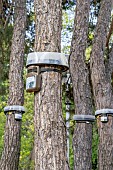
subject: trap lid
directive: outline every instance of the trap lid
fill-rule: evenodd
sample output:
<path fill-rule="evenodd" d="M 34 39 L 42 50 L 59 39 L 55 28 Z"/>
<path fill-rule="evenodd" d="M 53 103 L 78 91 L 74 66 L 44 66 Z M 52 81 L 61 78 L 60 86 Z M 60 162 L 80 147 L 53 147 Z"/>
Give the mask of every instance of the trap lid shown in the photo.
<path fill-rule="evenodd" d="M 24 113 L 25 113 L 25 109 L 24 106 L 14 105 L 10 106 L 6 106 L 4 109 L 5 114 L 7 112 L 14 111 L 18 111 Z"/>
<path fill-rule="evenodd" d="M 69 66 L 68 63 L 68 57 L 64 55 L 66 54 L 55 52 L 31 52 L 33 53 L 29 53 L 27 59 L 26 67 L 30 66 L 31 65 L 39 65 L 37 66 L 46 65 L 57 65 L 62 67 L 62 71 L 64 71 L 68 70 Z"/>

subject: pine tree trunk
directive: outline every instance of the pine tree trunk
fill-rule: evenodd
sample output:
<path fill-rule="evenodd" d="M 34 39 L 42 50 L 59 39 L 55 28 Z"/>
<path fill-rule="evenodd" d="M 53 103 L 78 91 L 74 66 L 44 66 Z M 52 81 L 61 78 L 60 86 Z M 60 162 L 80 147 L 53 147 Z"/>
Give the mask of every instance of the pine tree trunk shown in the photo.
<path fill-rule="evenodd" d="M 113 107 L 112 102 L 113 96 L 112 97 L 111 77 L 108 73 L 108 69 L 105 65 L 105 59 L 104 57 L 105 53 L 106 39 L 108 32 L 108 28 L 110 20 L 112 3 L 112 0 L 107 0 L 109 1 L 103 0 L 101 2 L 101 7 L 99 13 L 98 22 L 96 27 L 93 45 L 91 57 L 91 66 L 90 64 L 91 70 L 91 76 L 95 101 L 96 109 L 101 109 L 108 108 L 112 109 Z M 99 117 L 97 123 L 98 124 L 99 142 L 98 164 L 98 169 L 101 170 L 112 170 L 113 168 L 113 123 L 113 119 L 110 115 L 108 123 L 103 123 L 99 120 L 101 119 Z"/>
<path fill-rule="evenodd" d="M 35 93 L 35 170 L 66 170 L 66 138 L 65 134 L 65 132 L 66 134 L 64 121 L 62 115 L 62 99 L 61 92 L 62 94 L 61 85 L 61 74 L 57 72 L 46 72 L 42 73 L 42 84 L 41 91 L 37 93 Z M 60 0 L 50 0 L 52 1 L 44 0 L 35 0 L 36 27 L 35 47 L 35 51 L 44 52 L 60 52 L 61 44 L 60 45 L 61 36 L 61 32 L 62 10 L 62 1 Z"/>
<path fill-rule="evenodd" d="M 76 9 L 75 19 L 73 36 L 72 39 L 71 51 L 70 56 L 70 71 L 72 78 L 73 90 L 74 96 L 75 110 L 75 114 L 79 115 L 80 114 L 87 115 L 91 115 L 92 113 L 92 99 L 89 75 L 89 71 L 85 62 L 86 60 L 85 55 L 85 51 L 87 46 L 88 28 L 89 14 L 90 4 L 90 0 L 77 0 Z M 77 170 L 91 170 L 92 168 L 92 124 L 80 123 L 76 123 L 73 138 L 74 159 L 74 169 Z"/>
<path fill-rule="evenodd" d="M 8 105 L 18 105 L 22 106 L 24 101 L 24 95 L 23 74 L 23 65 L 24 51 L 25 33 L 26 13 L 26 1 L 24 0 L 16 0 L 15 3 L 15 15 L 14 28 L 13 32 L 12 43 L 10 59 L 10 63 L 9 80 L 9 94 Z M 20 141 L 21 121 L 19 121 L 15 120 L 14 115 L 15 114 L 11 114 L 7 116 L 5 131 L 4 148 L 0 163 L 0 170 L 17 170 L 18 168 L 19 163 L 20 147 Z"/>

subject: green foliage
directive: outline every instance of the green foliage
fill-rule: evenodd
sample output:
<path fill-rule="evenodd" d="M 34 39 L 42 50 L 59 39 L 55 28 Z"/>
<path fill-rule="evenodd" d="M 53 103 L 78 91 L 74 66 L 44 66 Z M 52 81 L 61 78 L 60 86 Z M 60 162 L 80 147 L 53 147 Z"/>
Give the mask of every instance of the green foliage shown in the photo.
<path fill-rule="evenodd" d="M 66 54 L 69 54 L 71 43 L 72 34 L 73 28 L 74 19 L 73 18 L 75 10 L 75 7 L 72 7 L 72 8 L 65 11 L 64 9 L 63 11 L 62 26 L 62 32 L 61 36 L 62 46 L 62 52 Z"/>
<path fill-rule="evenodd" d="M 12 32 L 13 28 L 12 25 L 9 25 L 4 29 L 1 25 L 0 30 L 0 38 L 1 36 L 0 41 L 0 80 L 2 81 L 7 80 L 8 76 L 9 68 L 9 64 L 10 54 L 11 46 Z"/>
<path fill-rule="evenodd" d="M 4 131 L 6 119 L 6 116 L 4 114 L 4 110 L 3 110 L 6 105 L 7 99 L 7 97 L 5 96 L 0 96 L 0 158 L 3 150 L 3 145 L 4 135 Z"/>
<path fill-rule="evenodd" d="M 3 80 L 5 81 L 1 80 L 0 89 L 0 95 L 3 96 L 4 99 L 5 94 L 7 96 L 8 89 L 9 83 L 8 85 L 8 80 Z M 5 96 L 5 98 L 6 98 L 6 97 Z"/>
<path fill-rule="evenodd" d="M 20 159 L 19 170 L 25 170 L 29 169 L 32 170 L 33 166 L 33 161 L 31 161 L 31 157 L 30 156 L 33 148 L 34 142 L 34 126 L 33 122 L 34 124 L 33 118 L 34 114 L 32 113 L 34 113 L 33 104 L 34 100 L 33 97 L 33 93 L 26 93 L 25 91 L 25 103 L 24 105 L 26 109 L 26 113 L 23 115 L 22 122 L 21 139 L 21 146 Z"/>
<path fill-rule="evenodd" d="M 88 46 L 90 47 L 86 48 L 85 54 L 86 60 L 86 62 L 89 61 L 91 52 L 92 50 L 92 46 Z"/>

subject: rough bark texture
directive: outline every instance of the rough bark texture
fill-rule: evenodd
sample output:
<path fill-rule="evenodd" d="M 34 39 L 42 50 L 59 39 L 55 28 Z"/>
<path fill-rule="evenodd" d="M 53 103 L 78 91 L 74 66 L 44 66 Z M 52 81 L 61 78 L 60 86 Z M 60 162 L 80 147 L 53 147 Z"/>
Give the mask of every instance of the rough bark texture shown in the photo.
<path fill-rule="evenodd" d="M 76 127 L 74 131 L 73 139 L 73 143 L 74 157 L 74 170 L 91 170 L 92 168 L 92 124 L 80 123 L 76 123 Z"/>
<path fill-rule="evenodd" d="M 90 66 L 91 70 L 91 76 L 93 87 L 93 92 L 94 94 L 96 107 L 99 109 L 102 108 L 110 107 L 111 99 L 111 83 L 106 74 L 106 72 L 104 62 L 105 58 L 104 60 L 105 47 L 107 34 L 110 18 L 111 10 L 111 0 L 108 1 L 102 0 L 101 7 L 99 14 L 97 26 L 95 31 L 95 35 L 93 45 L 91 57 L 90 63 L 92 64 Z"/>
<path fill-rule="evenodd" d="M 58 0 L 58 3 L 57 0 L 53 1 L 54 0 L 39 0 L 41 1 L 35 0 L 35 5 L 36 21 L 35 28 L 36 26 L 35 44 L 35 49 L 39 51 L 48 51 L 52 52 L 52 51 L 56 52 L 60 52 L 61 48 L 61 41 L 60 43 L 61 37 L 61 23 L 62 19 L 61 10 L 62 12 L 61 0 Z"/>
<path fill-rule="evenodd" d="M 24 0 L 16 0 L 15 3 L 15 13 L 16 17 L 15 18 L 13 34 L 11 51 L 10 60 L 9 82 L 9 94 L 8 105 L 23 105 L 24 94 L 23 77 L 22 78 L 23 72 L 23 67 L 24 47 L 25 33 L 26 13 L 26 1 Z M 17 170 L 18 168 L 19 161 L 20 147 L 20 135 L 21 125 L 21 121 L 16 121 L 14 117 L 14 114 L 11 114 L 7 116 L 6 126 L 5 128 L 5 132 L 4 149 L 0 163 L 0 170 Z"/>
<path fill-rule="evenodd" d="M 66 147 L 65 126 L 64 121 L 62 115 L 62 109 L 61 102 L 62 104 L 61 89 L 61 74 L 57 72 L 44 72 L 46 73 L 42 73 L 42 84 L 41 91 L 37 93 L 35 93 L 35 170 L 65 170 L 69 167 L 66 167 Z M 61 26 L 61 21 L 62 1 L 60 0 L 35 0 L 35 4 L 36 26 L 35 50 L 36 51 L 49 52 L 60 52 Z"/>
<path fill-rule="evenodd" d="M 110 18 L 111 14 L 112 0 L 107 0 L 109 1 L 103 0 L 101 2 L 101 8 L 100 8 L 98 20 L 96 28 L 95 33 L 92 51 L 91 58 L 91 76 L 95 101 L 96 109 L 113 108 L 112 103 L 112 97 L 113 99 L 112 92 L 111 81 L 111 77 L 106 69 L 104 62 L 104 56 L 106 41 L 107 34 Z M 113 132 L 112 134 L 113 128 L 113 118 L 111 117 L 109 117 L 109 119 L 108 123 L 102 123 L 99 117 L 97 123 L 98 123 L 99 143 L 99 150 L 98 169 L 101 170 L 112 170 L 113 168 Z"/>
<path fill-rule="evenodd" d="M 72 44 L 70 58 L 70 70 L 72 78 L 73 88 L 75 107 L 75 114 L 92 114 L 92 106 L 91 93 L 91 89 L 89 81 L 89 72 L 87 67 L 85 63 L 85 52 L 87 45 L 88 26 L 89 14 L 90 4 L 90 0 L 77 0 L 76 13 L 75 17 L 74 30 L 72 40 Z M 90 124 L 80 123 L 76 123 L 76 127 L 74 133 L 73 139 L 74 159 L 74 169 L 77 170 L 91 170 L 92 168 L 91 160 L 92 148 L 92 125 Z"/>

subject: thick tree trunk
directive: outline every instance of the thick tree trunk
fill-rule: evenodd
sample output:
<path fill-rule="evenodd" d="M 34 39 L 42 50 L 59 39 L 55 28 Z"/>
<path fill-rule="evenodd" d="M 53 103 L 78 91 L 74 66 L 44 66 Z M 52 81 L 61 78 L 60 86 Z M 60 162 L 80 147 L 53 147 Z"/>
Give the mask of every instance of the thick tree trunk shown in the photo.
<path fill-rule="evenodd" d="M 101 8 L 100 8 L 98 20 L 96 28 L 95 33 L 92 51 L 91 58 L 91 66 L 90 64 L 91 70 L 91 76 L 95 101 L 96 109 L 113 108 L 112 103 L 113 96 L 112 95 L 111 78 L 112 77 L 108 74 L 112 72 L 107 70 L 104 63 L 105 61 L 104 54 L 105 50 L 107 33 L 111 14 L 112 0 L 107 0 L 109 1 L 103 0 L 101 2 Z M 100 120 L 100 118 L 98 118 L 98 122 L 99 144 L 99 151 L 98 156 L 99 154 L 98 165 L 98 169 L 101 170 L 112 170 L 113 168 L 113 162 L 112 164 L 113 158 L 113 132 L 112 134 L 113 128 L 113 118 L 111 117 L 109 117 L 109 119 L 108 123 L 102 123 Z"/>
<path fill-rule="evenodd" d="M 46 72 L 42 73 L 42 84 L 41 91 L 37 93 L 35 93 L 35 170 L 66 170 L 66 145 L 65 126 L 64 121 L 62 115 L 62 111 L 61 82 L 61 74 L 57 72 Z M 39 0 L 41 1 L 35 0 L 35 4 L 36 26 L 35 50 L 35 51 L 48 52 L 60 52 L 60 48 L 61 32 L 62 10 L 62 1 L 60 0 Z"/>
<path fill-rule="evenodd" d="M 88 26 L 89 14 L 90 4 L 90 0 L 77 0 L 76 13 L 75 17 L 74 30 L 73 34 L 71 51 L 70 58 L 70 70 L 72 78 L 73 88 L 74 97 L 75 109 L 75 114 L 79 114 L 88 115 L 92 114 L 92 108 L 91 89 L 89 81 L 90 81 L 89 76 L 89 72 L 85 62 L 85 52 L 87 45 Z M 80 123 L 76 123 L 76 127 L 74 133 L 73 139 L 74 159 L 74 169 L 77 170 L 81 170 L 85 169 L 90 170 L 92 169 L 92 165 L 91 161 L 92 155 L 92 125 L 90 124 Z"/>
<path fill-rule="evenodd" d="M 24 93 L 23 76 L 23 67 L 24 47 L 25 33 L 26 13 L 26 1 L 24 0 L 16 0 L 15 5 L 15 17 L 13 34 L 11 51 L 10 60 L 9 82 L 9 94 L 8 105 L 23 105 L 24 97 Z M 4 149 L 0 163 L 0 169 L 3 170 L 16 170 L 18 169 L 20 150 L 20 135 L 21 125 L 21 121 L 19 121 L 15 120 L 14 115 L 15 114 L 11 114 L 7 116 L 7 118 L 5 130 Z"/>

